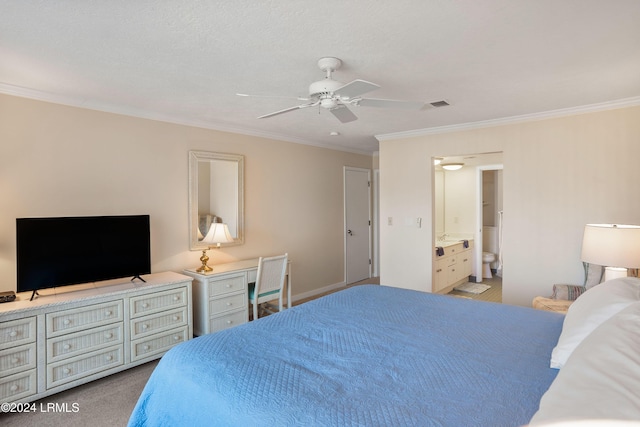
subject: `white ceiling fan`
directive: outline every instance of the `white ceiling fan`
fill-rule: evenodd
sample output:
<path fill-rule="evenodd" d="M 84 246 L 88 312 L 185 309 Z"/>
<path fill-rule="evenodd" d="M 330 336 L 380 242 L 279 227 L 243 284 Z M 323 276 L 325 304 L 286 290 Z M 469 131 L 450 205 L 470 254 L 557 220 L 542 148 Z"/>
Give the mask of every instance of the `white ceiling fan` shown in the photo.
<path fill-rule="evenodd" d="M 347 106 L 358 106 L 418 110 L 424 107 L 425 102 L 366 98 L 362 98 L 361 95 L 379 88 L 379 85 L 363 80 L 357 79 L 345 84 L 333 79 L 331 74 L 340 67 L 342 63 L 340 59 L 332 57 L 323 57 L 318 62 L 318 67 L 327 74 L 323 80 L 312 83 L 309 87 L 309 97 L 296 99 L 309 102 L 264 115 L 257 118 L 266 118 L 300 109 L 317 106 L 327 109 L 339 120 L 343 123 L 354 121 L 357 117 Z M 240 96 L 255 96 L 244 94 L 236 94 Z"/>

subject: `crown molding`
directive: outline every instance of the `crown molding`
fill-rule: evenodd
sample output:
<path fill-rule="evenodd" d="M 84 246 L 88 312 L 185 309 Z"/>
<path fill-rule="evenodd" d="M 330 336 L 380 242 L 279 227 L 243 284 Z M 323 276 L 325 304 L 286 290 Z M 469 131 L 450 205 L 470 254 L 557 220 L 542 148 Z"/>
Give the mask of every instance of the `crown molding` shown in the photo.
<path fill-rule="evenodd" d="M 0 94 L 4 94 L 74 107 L 121 115 L 169 123 L 212 130 L 294 143 L 339 151 L 371 156 L 373 153 L 363 150 L 351 149 L 299 138 L 294 138 L 290 136 L 244 128 L 237 127 L 204 121 L 171 116 L 152 111 L 80 99 L 12 85 L 0 82 Z"/>
<path fill-rule="evenodd" d="M 374 136 L 380 141 L 400 139 L 453 132 L 476 129 L 534 121 L 601 111 L 636 106 L 640 106 L 640 96 L 600 103 L 536 113 L 475 122 L 464 123 L 453 125 L 428 128 L 378 135 Z"/>

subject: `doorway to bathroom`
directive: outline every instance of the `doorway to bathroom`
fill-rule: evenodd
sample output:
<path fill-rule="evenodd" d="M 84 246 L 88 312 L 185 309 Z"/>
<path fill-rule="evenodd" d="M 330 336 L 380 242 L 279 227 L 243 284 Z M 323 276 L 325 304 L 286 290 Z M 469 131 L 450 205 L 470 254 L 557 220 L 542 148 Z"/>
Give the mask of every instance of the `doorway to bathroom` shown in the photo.
<path fill-rule="evenodd" d="M 486 296 L 490 300 L 498 299 L 502 302 L 502 275 L 503 269 L 502 238 L 503 204 L 502 200 L 503 188 L 503 175 L 502 164 L 496 165 L 479 165 L 477 171 L 477 181 L 480 187 L 478 191 L 479 196 L 477 199 L 479 203 L 477 211 L 480 215 L 477 219 L 478 228 L 481 232 L 481 247 L 476 252 L 476 268 L 481 274 L 476 277 L 476 282 L 481 282 L 491 286 L 491 294 Z"/>
<path fill-rule="evenodd" d="M 504 214 L 502 200 L 503 177 L 502 152 L 456 156 L 440 156 L 433 159 L 433 178 L 434 186 L 433 197 L 434 219 L 432 232 L 435 247 L 441 240 L 473 239 L 473 269 L 469 280 L 489 285 L 491 289 L 481 294 L 463 294 L 453 291 L 453 293 L 472 298 L 501 302 L 502 288 L 502 219 Z M 450 168 L 451 165 L 457 165 L 455 169 Z"/>

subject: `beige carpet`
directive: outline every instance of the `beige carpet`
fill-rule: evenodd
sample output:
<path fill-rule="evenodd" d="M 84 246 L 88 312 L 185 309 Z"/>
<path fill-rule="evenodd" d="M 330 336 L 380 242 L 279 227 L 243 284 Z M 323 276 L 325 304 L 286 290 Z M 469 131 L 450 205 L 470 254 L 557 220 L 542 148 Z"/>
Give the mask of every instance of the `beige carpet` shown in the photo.
<path fill-rule="evenodd" d="M 23 427 L 27 426 L 50 427 L 110 427 L 125 426 L 142 390 L 158 361 L 154 361 L 66 391 L 34 402 L 37 412 L 0 414 L 0 427 Z M 47 412 L 47 405 L 57 403 L 59 408 L 66 408 L 70 411 L 77 407 L 77 412 Z"/>

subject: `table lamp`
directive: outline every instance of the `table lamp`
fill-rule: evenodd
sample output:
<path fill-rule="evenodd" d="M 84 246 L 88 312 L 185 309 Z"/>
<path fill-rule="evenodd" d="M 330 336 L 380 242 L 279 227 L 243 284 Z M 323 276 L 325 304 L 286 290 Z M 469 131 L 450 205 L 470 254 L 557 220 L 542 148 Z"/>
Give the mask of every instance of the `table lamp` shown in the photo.
<path fill-rule="evenodd" d="M 218 244 L 215 246 L 209 246 L 202 251 L 202 255 L 200 258 L 202 265 L 195 271 L 200 273 L 212 271 L 212 268 L 207 265 L 209 258 L 206 253 L 207 249 L 220 248 L 220 243 L 232 243 L 234 240 L 229 231 L 227 224 L 221 223 L 212 223 L 210 228 L 202 242 L 209 244 Z"/>
<path fill-rule="evenodd" d="M 640 226 L 632 225 L 602 224 L 586 224 L 584 231 L 581 258 L 584 262 L 605 266 L 605 281 L 620 277 L 627 277 L 627 268 L 640 268 Z"/>

